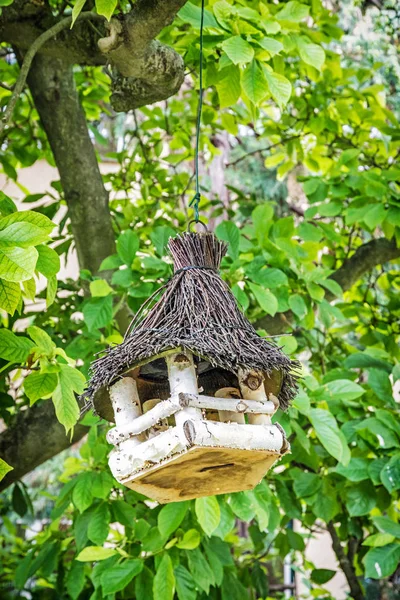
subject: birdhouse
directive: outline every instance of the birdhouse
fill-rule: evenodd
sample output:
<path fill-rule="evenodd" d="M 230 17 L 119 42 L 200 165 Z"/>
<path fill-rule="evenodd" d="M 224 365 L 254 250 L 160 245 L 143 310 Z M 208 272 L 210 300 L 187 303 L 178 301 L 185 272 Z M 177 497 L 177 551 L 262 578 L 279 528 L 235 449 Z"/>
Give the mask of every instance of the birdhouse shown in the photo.
<path fill-rule="evenodd" d="M 116 424 L 108 433 L 107 439 L 114 447 L 109 456 L 110 469 L 117 480 L 126 486 L 162 503 L 251 489 L 261 480 L 271 466 L 290 449 L 283 428 L 270 420 L 279 407 L 285 409 L 297 391 L 295 370 L 298 365 L 292 361 L 270 340 L 260 337 L 243 314 L 230 290 L 218 273 L 218 267 L 228 247 L 210 232 L 200 233 L 186 233 L 169 241 L 169 249 L 174 262 L 174 275 L 160 291 L 161 297 L 150 309 L 147 303 L 134 321 L 133 326 L 120 345 L 110 349 L 92 364 L 91 377 L 86 394 L 98 415 Z"/>

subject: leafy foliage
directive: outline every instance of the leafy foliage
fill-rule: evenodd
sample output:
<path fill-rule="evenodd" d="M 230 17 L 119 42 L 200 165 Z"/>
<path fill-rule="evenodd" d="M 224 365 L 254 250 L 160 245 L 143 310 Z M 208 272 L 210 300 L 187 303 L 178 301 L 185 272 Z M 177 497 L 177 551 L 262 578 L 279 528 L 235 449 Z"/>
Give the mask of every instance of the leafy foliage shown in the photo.
<path fill-rule="evenodd" d="M 399 562 L 400 536 L 398 496 L 400 476 L 400 427 L 398 423 L 399 338 L 399 261 L 372 267 L 355 278 L 333 276 L 344 263 L 375 237 L 400 245 L 400 173 L 397 165 L 399 130 L 396 97 L 391 97 L 385 67 L 366 63 L 365 53 L 346 55 L 340 18 L 320 2 L 249 3 L 223 0 L 208 3 L 205 18 L 205 104 L 201 145 L 206 163 L 200 209 L 230 247 L 222 266 L 223 276 L 262 335 L 273 332 L 277 322 L 286 324 L 278 343 L 301 358 L 304 368 L 303 387 L 287 414 L 276 415 L 292 443 L 292 452 L 252 491 L 159 507 L 113 481 L 107 467 L 106 425 L 88 414 L 83 422 L 91 428 L 84 445 L 67 457 L 51 492 L 39 494 L 18 483 L 2 502 L 3 548 L 9 550 L 0 583 L 40 597 L 102 600 L 116 598 L 203 600 L 269 596 L 266 558 L 278 564 L 288 555 L 309 581 L 310 597 L 330 598 L 326 586 L 335 573 L 308 562 L 304 546 L 316 529 L 334 531 L 356 577 L 367 587 L 366 577 L 392 583 Z M 58 418 L 69 432 L 80 418 L 76 396 L 81 393 L 93 354 L 123 339 L 116 316 L 124 304 L 134 313 L 172 274 L 165 242 L 192 216 L 187 208 L 192 182 L 190 173 L 197 94 L 199 3 L 186 2 L 174 24 L 164 30 L 159 38 L 181 52 L 194 78 L 167 103 L 136 110 L 134 119 L 106 121 L 109 87 L 106 75 L 98 68 L 76 68 L 76 83 L 99 152 L 117 166 L 103 178 L 110 191 L 110 209 L 116 234 L 116 252 L 104 260 L 98 274 L 82 270 L 78 281 L 56 281 L 61 258 L 66 259 L 74 241 L 59 182 L 54 182 L 47 196 L 27 194 L 22 203 L 36 208 L 18 211 L 12 199 L 0 193 L 0 306 L 4 312 L 0 331 L 1 415 L 7 425 L 27 406 L 53 400 Z M 27 94 L 18 102 L 14 124 L 0 156 L 4 173 L 17 180 L 16 170 L 41 158 L 54 161 Z M 213 177 L 220 136 L 227 136 L 231 150 L 223 176 L 228 203 L 219 197 Z M 32 518 L 31 495 L 36 506 L 45 496 L 48 525 L 32 539 L 23 533 Z M 130 7 L 105 0 L 94 5 L 107 18 Z M 6 85 L 15 83 L 16 65 L 0 59 Z M 247 537 L 238 536 L 238 521 L 246 523 Z M 0 103 L 5 104 L 10 92 L 0 87 Z M 300 532 L 288 526 L 294 518 L 302 523 Z M 75 18 L 86 3 L 74 2 Z M 41 311 L 34 311 L 30 302 L 41 300 Z M 300 190 L 293 190 L 293 174 L 297 174 Z M 47 290 L 43 290 L 39 276 L 47 278 Z M 0 462 L 0 477 L 10 468 Z M 25 520 L 17 529 L 15 513 Z"/>

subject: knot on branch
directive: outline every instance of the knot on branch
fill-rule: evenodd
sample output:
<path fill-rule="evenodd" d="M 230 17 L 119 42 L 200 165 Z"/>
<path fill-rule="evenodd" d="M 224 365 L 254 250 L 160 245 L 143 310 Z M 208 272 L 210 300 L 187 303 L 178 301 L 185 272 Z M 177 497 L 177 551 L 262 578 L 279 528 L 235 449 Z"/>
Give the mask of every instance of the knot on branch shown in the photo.
<path fill-rule="evenodd" d="M 127 77 L 120 75 L 113 80 L 112 87 L 111 104 L 116 112 L 123 112 L 166 99 L 179 91 L 184 79 L 184 62 L 181 56 L 171 48 L 156 41 L 152 41 L 142 59 L 137 59 L 135 76 Z"/>

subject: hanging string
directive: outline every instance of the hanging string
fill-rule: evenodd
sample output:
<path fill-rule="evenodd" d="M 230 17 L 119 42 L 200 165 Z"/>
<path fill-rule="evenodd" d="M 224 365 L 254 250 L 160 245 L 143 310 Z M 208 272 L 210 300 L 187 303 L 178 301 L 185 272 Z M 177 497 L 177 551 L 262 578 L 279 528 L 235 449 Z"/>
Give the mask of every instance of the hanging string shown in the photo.
<path fill-rule="evenodd" d="M 199 147 L 200 137 L 201 121 L 203 101 L 203 36 L 204 14 L 204 10 L 205 0 L 202 0 L 201 5 L 200 34 L 200 58 L 199 81 L 199 98 L 197 111 L 196 128 L 195 164 L 194 172 L 195 176 L 195 194 L 188 207 L 193 207 L 194 213 L 195 221 L 199 223 L 199 204 L 201 198 L 199 180 Z"/>

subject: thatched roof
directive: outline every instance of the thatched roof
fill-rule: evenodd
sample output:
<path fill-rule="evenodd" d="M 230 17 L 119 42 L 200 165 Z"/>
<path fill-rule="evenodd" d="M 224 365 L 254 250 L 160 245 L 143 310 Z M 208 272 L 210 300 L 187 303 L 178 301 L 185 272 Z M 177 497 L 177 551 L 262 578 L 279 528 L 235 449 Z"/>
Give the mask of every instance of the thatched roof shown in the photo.
<path fill-rule="evenodd" d="M 278 370 L 282 384 L 278 396 L 282 408 L 286 408 L 297 390 L 295 369 L 299 367 L 297 361 L 292 361 L 270 340 L 260 337 L 239 308 L 231 291 L 218 274 L 220 263 L 227 250 L 227 245 L 216 238 L 214 234 L 208 233 L 185 233 L 170 240 L 168 246 L 174 261 L 174 275 L 162 290 L 163 294 L 143 318 L 139 312 L 123 342 L 119 346 L 108 349 L 103 356 L 94 361 L 91 368 L 91 375 L 85 396 L 90 399 L 102 388 L 107 387 L 132 368 L 168 350 L 179 348 L 186 349 L 211 365 L 236 373 L 240 367 L 263 371 L 268 377 Z"/>

